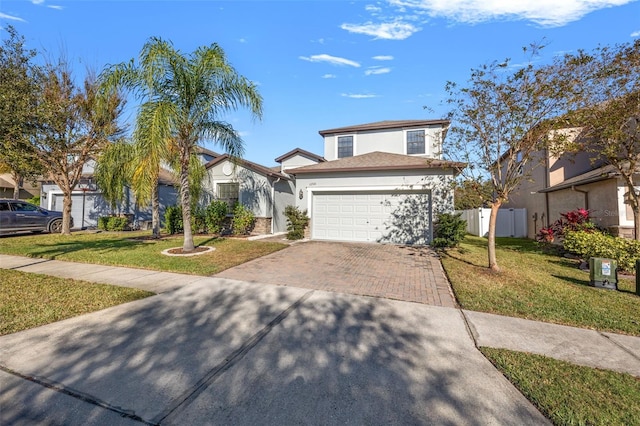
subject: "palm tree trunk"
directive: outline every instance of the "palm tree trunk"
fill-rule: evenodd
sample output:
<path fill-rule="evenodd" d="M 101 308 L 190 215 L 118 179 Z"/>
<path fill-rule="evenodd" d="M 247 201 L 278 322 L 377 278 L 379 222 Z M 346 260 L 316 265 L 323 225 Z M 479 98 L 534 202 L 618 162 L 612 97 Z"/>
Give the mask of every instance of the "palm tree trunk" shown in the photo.
<path fill-rule="evenodd" d="M 496 230 L 497 217 L 498 211 L 502 203 L 500 200 L 496 200 L 491 204 L 491 208 L 489 224 L 488 237 L 488 255 L 489 267 L 492 271 L 499 272 L 501 271 L 497 263 L 495 238 Z"/>
<path fill-rule="evenodd" d="M 181 158 L 181 171 L 180 175 L 181 179 L 181 198 L 183 218 L 184 241 L 183 242 L 183 252 L 192 252 L 195 248 L 191 226 L 191 201 L 189 179 L 189 157 L 188 153 L 182 153 Z"/>
<path fill-rule="evenodd" d="M 151 200 L 152 206 L 152 236 L 156 239 L 160 238 L 160 217 L 159 208 L 160 210 L 159 201 L 159 188 L 156 182 L 152 190 L 152 196 Z"/>

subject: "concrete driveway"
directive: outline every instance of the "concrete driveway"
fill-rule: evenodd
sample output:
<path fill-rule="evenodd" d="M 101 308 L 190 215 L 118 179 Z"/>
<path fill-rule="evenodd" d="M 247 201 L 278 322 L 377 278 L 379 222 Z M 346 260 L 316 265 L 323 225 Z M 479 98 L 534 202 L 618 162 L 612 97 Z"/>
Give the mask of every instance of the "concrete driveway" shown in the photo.
<path fill-rule="evenodd" d="M 298 288 L 238 282 L 217 278 L 204 278 L 174 291 L 0 338 L 0 424 L 15 425 L 45 424 L 50 425 L 177 425 L 386 424 L 486 425 L 491 424 L 548 424 L 547 420 L 476 350 L 459 310 L 413 303 Z"/>
<path fill-rule="evenodd" d="M 422 303 L 436 306 L 455 307 L 456 305 L 450 286 L 435 252 L 428 248 L 390 245 L 310 241 L 294 244 L 283 250 L 221 272 L 217 277 L 226 278 L 249 282 L 273 284 L 344 293 L 380 297 Z"/>

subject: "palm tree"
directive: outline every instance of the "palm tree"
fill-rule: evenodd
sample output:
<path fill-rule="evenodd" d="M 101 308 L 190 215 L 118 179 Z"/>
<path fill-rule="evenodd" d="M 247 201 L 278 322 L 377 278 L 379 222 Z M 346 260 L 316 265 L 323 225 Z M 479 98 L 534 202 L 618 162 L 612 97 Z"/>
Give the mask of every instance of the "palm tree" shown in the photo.
<path fill-rule="evenodd" d="M 205 139 L 212 140 L 234 157 L 241 157 L 243 153 L 243 141 L 232 126 L 222 120 L 222 116 L 241 107 L 247 107 L 255 118 L 262 118 L 262 98 L 253 83 L 239 74 L 229 63 L 223 50 L 216 44 L 197 48 L 192 54 L 184 55 L 170 43 L 159 38 L 151 38 L 142 48 L 139 67 L 132 61 L 117 65 L 107 70 L 102 79 L 106 90 L 113 90 L 118 87 L 126 87 L 134 90 L 145 98 L 137 118 L 134 139 L 153 169 L 164 161 L 175 166 L 178 172 L 183 216 L 184 235 L 183 252 L 190 252 L 195 248 L 191 228 L 191 201 L 192 196 L 190 172 L 196 163 L 193 159 L 200 142 Z"/>

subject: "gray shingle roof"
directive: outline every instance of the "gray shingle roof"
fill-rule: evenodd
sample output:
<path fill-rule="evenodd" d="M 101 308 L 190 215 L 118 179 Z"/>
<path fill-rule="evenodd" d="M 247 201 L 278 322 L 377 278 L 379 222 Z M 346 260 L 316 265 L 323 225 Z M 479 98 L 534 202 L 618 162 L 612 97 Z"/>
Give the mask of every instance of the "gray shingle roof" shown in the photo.
<path fill-rule="evenodd" d="M 342 172 L 360 171 L 393 170 L 430 169 L 453 169 L 460 170 L 466 166 L 466 164 L 457 162 L 414 156 L 381 152 L 376 151 L 371 153 L 364 154 L 316 164 L 288 170 L 287 173 L 292 174 Z"/>
<path fill-rule="evenodd" d="M 450 121 L 443 119 L 436 119 L 434 120 L 389 120 L 370 123 L 337 128 L 324 130 L 319 131 L 319 134 L 323 136 L 330 134 L 366 131 L 391 129 L 408 128 L 422 127 L 436 125 L 441 125 L 445 126 L 449 125 Z"/>

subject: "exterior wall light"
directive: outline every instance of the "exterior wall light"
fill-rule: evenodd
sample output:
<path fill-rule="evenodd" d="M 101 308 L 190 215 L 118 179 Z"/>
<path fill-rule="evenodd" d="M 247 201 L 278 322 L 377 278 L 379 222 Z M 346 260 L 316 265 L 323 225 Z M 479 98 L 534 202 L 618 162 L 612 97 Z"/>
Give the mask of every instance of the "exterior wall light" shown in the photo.
<path fill-rule="evenodd" d="M 304 196 L 304 195 L 302 188 L 299 192 L 299 199 L 301 199 L 302 200 Z"/>

